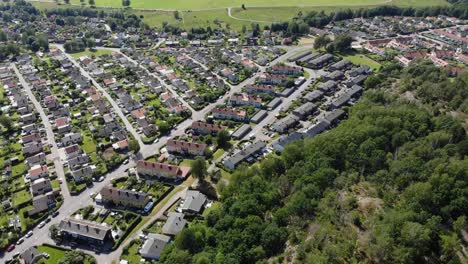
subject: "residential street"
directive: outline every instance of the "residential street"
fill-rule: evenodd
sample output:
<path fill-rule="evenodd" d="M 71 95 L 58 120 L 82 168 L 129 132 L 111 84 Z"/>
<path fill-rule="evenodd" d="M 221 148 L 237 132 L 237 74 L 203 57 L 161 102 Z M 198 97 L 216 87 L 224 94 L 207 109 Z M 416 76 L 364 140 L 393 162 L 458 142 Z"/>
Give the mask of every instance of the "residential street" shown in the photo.
<path fill-rule="evenodd" d="M 29 85 L 24 79 L 14 64 L 13 68 L 37 110 L 40 114 L 46 129 L 48 140 L 51 145 L 52 155 L 57 173 L 58 177 L 64 181 L 61 187 L 64 198 L 64 202 L 59 209 L 59 215 L 54 218 L 41 229 L 37 227 L 32 230 L 34 235 L 26 240 L 13 251 L 5 254 L 2 258 L 6 259 L 12 256 L 16 252 L 22 252 L 32 246 L 44 243 L 54 243 L 49 236 L 49 227 L 54 224 L 58 224 L 62 220 L 70 215 L 79 209 L 94 203 L 90 196 L 97 193 L 105 186 L 111 183 L 111 180 L 126 175 L 125 169 L 135 167 L 135 163 L 132 159 L 128 164 L 122 164 L 116 169 L 107 173 L 103 182 L 95 182 L 93 186 L 87 189 L 79 195 L 71 197 L 65 183 L 65 177 L 62 164 L 61 164 L 51 125 L 42 107 L 33 95 Z M 67 58 L 76 66 L 79 67 L 83 75 L 91 80 L 93 84 L 108 100 L 118 115 L 123 121 L 128 131 L 137 139 L 140 144 L 143 158 L 154 155 L 158 149 L 164 146 L 169 138 L 185 134 L 186 129 L 190 127 L 193 121 L 202 120 L 208 114 L 218 105 L 222 104 L 235 93 L 239 93 L 245 85 L 254 81 L 259 75 L 265 71 L 267 67 L 260 67 L 260 70 L 251 77 L 236 85 L 230 85 L 230 91 L 213 103 L 198 111 L 192 111 L 192 118 L 187 119 L 174 128 L 169 135 L 161 137 L 158 142 L 152 144 L 146 145 L 141 142 L 141 138 L 127 119 L 120 108 L 103 87 L 93 79 L 87 71 L 83 69 L 73 57 L 66 53 Z M 123 248 L 132 240 L 138 236 L 142 229 L 146 227 L 154 220 L 160 217 L 174 202 L 183 197 L 188 186 L 183 185 L 185 188 L 181 191 L 175 193 L 168 198 L 168 202 L 161 207 L 156 213 L 152 215 L 150 220 L 138 230 L 134 231 L 132 236 L 127 238 L 116 251 L 109 253 L 103 253 L 97 254 L 86 249 L 86 252 L 96 257 L 98 263 L 110 264 L 112 260 L 119 260 Z M 280 111 L 281 105 L 285 108 L 289 106 L 313 80 L 316 76 L 310 70 L 311 78 L 291 95 L 287 98 L 283 98 L 282 104 L 274 110 L 268 112 L 268 116 L 252 130 L 261 140 L 262 134 L 262 127 L 271 124 L 275 119 L 275 115 Z M 283 61 L 307 46 L 302 46 L 291 49 L 273 61 L 270 66 Z M 138 63 L 124 54 L 127 59 L 136 64 Z M 60 45 L 54 45 L 62 50 L 64 48 Z M 185 105 L 189 104 L 180 98 L 179 98 Z M 169 88 L 170 92 L 176 93 Z M 112 50 L 119 51 L 118 49 L 110 49 Z"/>

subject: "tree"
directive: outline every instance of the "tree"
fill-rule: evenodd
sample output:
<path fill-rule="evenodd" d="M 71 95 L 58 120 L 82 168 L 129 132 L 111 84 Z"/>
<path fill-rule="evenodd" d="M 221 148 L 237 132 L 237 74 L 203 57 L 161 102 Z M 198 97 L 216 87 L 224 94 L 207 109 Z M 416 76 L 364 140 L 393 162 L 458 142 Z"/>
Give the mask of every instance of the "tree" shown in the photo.
<path fill-rule="evenodd" d="M 84 252 L 82 251 L 77 250 L 73 250 L 71 251 L 67 251 L 64 256 L 64 257 L 61 258 L 58 263 L 61 264 L 81 264 L 85 262 L 86 256 Z"/>
<path fill-rule="evenodd" d="M 177 11 L 174 11 L 173 16 L 174 14 L 174 18 L 177 20 L 180 20 L 180 15 L 179 11 L 175 10 Z"/>
<path fill-rule="evenodd" d="M 59 232 L 58 228 L 56 224 L 52 225 L 49 228 L 50 237 L 54 240 L 56 240 L 60 238 L 59 233 Z"/>
<path fill-rule="evenodd" d="M 65 5 L 66 4 L 70 4 L 70 0 L 64 0 Z"/>
<path fill-rule="evenodd" d="M 95 0 L 89 0 L 89 5 L 94 6 L 95 4 Z"/>
<path fill-rule="evenodd" d="M 246 10 L 245 4 L 242 4 L 241 7 L 243 10 Z"/>
<path fill-rule="evenodd" d="M 206 163 L 205 159 L 201 157 L 197 157 L 192 163 L 191 172 L 193 176 L 201 181 L 204 181 L 204 179 L 207 173 Z"/>
<path fill-rule="evenodd" d="M 319 49 L 323 47 L 326 47 L 331 41 L 331 39 L 326 35 L 321 35 L 316 38 L 314 42 L 314 47 L 315 49 Z"/>
<path fill-rule="evenodd" d="M 137 140 L 133 139 L 129 140 L 129 150 L 134 152 L 135 153 L 139 152 L 140 150 L 140 146 Z"/>
<path fill-rule="evenodd" d="M 10 118 L 4 115 L 1 115 L 0 118 L 0 125 L 4 127 L 7 131 L 8 132 L 10 132 L 13 126 L 13 124 Z"/>
<path fill-rule="evenodd" d="M 217 134 L 216 142 L 218 146 L 219 147 L 224 149 L 229 147 L 230 134 L 229 133 L 227 130 L 223 129 L 224 130 L 219 131 L 218 136 Z"/>
<path fill-rule="evenodd" d="M 8 40 L 7 37 L 6 33 L 2 30 L 0 30 L 0 42 L 4 42 Z"/>
<path fill-rule="evenodd" d="M 335 39 L 332 44 L 334 48 L 335 51 L 339 52 L 343 52 L 348 50 L 351 48 L 352 38 L 349 34 L 342 33 L 344 34 L 339 34 Z"/>

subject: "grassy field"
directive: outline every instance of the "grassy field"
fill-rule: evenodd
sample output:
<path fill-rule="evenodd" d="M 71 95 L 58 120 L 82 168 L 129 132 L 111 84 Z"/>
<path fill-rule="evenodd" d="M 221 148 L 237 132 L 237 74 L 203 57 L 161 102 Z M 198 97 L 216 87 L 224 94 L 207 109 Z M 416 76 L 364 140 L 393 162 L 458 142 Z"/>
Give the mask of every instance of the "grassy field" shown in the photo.
<path fill-rule="evenodd" d="M 241 29 L 243 25 L 250 27 L 251 22 L 259 23 L 261 27 L 269 25 L 273 22 L 286 21 L 297 15 L 300 11 L 304 13 L 315 10 L 329 12 L 335 11 L 339 9 L 350 8 L 352 9 L 370 7 L 385 4 L 394 4 L 400 6 L 424 6 L 445 5 L 449 4 L 444 0 L 355 0 L 335 0 L 331 2 L 324 0 L 289 0 L 286 5 L 283 1 L 275 0 L 271 1 L 265 0 L 255 0 L 248 2 L 246 11 L 240 7 L 244 1 L 234 0 L 235 1 L 222 0 L 206 0 L 184 1 L 180 0 L 170 1 L 162 1 L 132 0 L 132 8 L 127 11 L 143 18 L 146 23 L 154 27 L 159 27 L 165 22 L 175 26 L 187 29 L 211 26 L 213 28 L 217 27 L 237 30 Z M 72 7 L 79 8 L 79 6 L 59 5 L 53 2 L 32 2 L 35 6 L 41 9 Z M 96 0 L 96 5 L 102 7 L 113 7 L 117 8 L 121 7 L 121 0 Z M 180 10 L 180 19 L 175 19 L 173 12 L 174 8 Z M 231 12 L 233 17 L 229 17 L 226 7 L 232 7 Z M 79 0 L 72 0 L 72 4 L 80 4 Z"/>
<path fill-rule="evenodd" d="M 380 69 L 381 65 L 381 64 L 375 61 L 364 55 L 360 54 L 356 54 L 354 55 L 350 55 L 344 56 L 342 57 L 350 61 L 354 64 L 361 65 L 366 65 L 370 67 L 373 71 L 377 71 Z"/>
<path fill-rule="evenodd" d="M 43 245 L 45 246 L 40 246 L 38 247 L 38 251 L 45 253 L 47 253 L 50 255 L 49 259 L 46 259 L 44 258 L 46 264 L 55 264 L 59 262 L 61 258 L 63 258 L 65 254 L 65 251 L 47 246 Z"/>
<path fill-rule="evenodd" d="M 72 57 L 75 58 L 79 58 L 83 56 L 87 56 L 91 57 L 93 55 L 97 57 L 101 55 L 108 54 L 110 54 L 112 51 L 104 49 L 100 49 L 92 50 L 86 49 L 85 51 L 71 54 Z"/>
<path fill-rule="evenodd" d="M 332 1 L 324 0 L 290 0 L 286 1 L 282 0 L 251 0 L 247 2 L 243 0 L 194 0 L 190 1 L 180 0 L 173 0 L 169 1 L 155 0 L 150 1 L 146 0 L 131 0 L 131 7 L 136 8 L 154 9 L 173 10 L 200 10 L 215 9 L 231 7 L 241 7 L 242 4 L 246 4 L 246 8 L 253 7 L 296 6 L 340 6 L 345 7 L 349 6 L 364 5 L 394 4 L 412 6 L 438 4 L 446 2 L 442 0 L 429 0 L 425 1 L 419 0 L 365 0 L 336 0 Z M 122 1 L 118 0 L 96 0 L 96 6 L 109 7 L 122 7 Z M 71 2 L 75 4 L 80 4 L 80 0 L 72 0 Z"/>

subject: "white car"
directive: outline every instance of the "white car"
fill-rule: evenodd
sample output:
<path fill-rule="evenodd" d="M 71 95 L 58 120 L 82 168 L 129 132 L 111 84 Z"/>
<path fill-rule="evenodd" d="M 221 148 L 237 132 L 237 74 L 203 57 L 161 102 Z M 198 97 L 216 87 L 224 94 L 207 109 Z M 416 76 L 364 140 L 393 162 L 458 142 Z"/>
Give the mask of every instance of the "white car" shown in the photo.
<path fill-rule="evenodd" d="M 32 236 L 33 234 L 32 230 L 31 232 L 30 230 L 25 236 L 28 238 Z"/>
<path fill-rule="evenodd" d="M 40 228 L 44 227 L 46 224 L 46 223 L 47 222 L 43 221 L 39 223 L 38 226 Z"/>

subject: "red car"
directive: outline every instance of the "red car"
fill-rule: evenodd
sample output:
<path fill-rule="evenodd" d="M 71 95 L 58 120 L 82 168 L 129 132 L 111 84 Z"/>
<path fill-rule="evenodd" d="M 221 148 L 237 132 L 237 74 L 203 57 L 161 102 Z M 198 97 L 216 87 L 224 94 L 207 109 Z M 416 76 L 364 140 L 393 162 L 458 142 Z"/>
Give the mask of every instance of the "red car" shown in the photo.
<path fill-rule="evenodd" d="M 13 244 L 12 244 L 7 248 L 7 252 L 10 252 L 14 250 L 15 249 L 15 245 Z"/>

